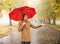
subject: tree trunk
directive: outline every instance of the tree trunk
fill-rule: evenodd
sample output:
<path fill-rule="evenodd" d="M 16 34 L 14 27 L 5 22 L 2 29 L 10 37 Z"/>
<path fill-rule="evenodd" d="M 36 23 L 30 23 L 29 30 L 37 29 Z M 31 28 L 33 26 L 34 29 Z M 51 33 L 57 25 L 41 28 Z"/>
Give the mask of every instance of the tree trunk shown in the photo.
<path fill-rule="evenodd" d="M 44 23 L 46 23 L 46 19 L 44 17 Z"/>
<path fill-rule="evenodd" d="M 12 22 L 10 18 L 9 23 L 10 21 L 9 25 L 12 26 Z M 10 10 L 11 12 L 11 7 Z"/>
<path fill-rule="evenodd" d="M 13 21 L 9 20 L 10 24 L 9 22 L 9 25 L 12 26 L 12 22 Z"/>
<path fill-rule="evenodd" d="M 47 16 L 48 25 L 49 24 L 51 24 L 51 21 L 49 16 Z"/>
<path fill-rule="evenodd" d="M 56 23 L 56 18 L 53 18 L 53 25 L 57 24 Z"/>
<path fill-rule="evenodd" d="M 51 17 L 52 15 L 53 23 L 51 24 L 55 25 L 56 23 L 56 16 L 55 12 L 52 12 Z"/>
<path fill-rule="evenodd" d="M 48 19 L 48 23 L 51 24 L 51 22 L 49 18 Z"/>
<path fill-rule="evenodd" d="M 53 25 L 57 24 L 56 23 L 56 16 L 54 11 L 53 16 Z"/>

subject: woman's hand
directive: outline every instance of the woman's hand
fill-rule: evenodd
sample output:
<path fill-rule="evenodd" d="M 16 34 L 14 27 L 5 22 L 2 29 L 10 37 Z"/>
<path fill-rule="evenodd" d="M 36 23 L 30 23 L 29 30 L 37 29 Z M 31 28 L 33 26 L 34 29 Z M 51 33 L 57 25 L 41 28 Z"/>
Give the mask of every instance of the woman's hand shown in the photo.
<path fill-rule="evenodd" d="M 23 26 L 24 25 L 27 23 L 23 22 Z"/>
<path fill-rule="evenodd" d="M 41 26 L 44 26 L 46 24 L 41 24 Z"/>
<path fill-rule="evenodd" d="M 46 26 L 46 24 L 41 24 L 42 26 Z"/>

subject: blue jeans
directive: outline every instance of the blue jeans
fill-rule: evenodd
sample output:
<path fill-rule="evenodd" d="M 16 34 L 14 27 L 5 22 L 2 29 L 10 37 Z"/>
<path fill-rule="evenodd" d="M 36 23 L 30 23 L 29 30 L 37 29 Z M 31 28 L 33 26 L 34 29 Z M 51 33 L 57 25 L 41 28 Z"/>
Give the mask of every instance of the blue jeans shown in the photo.
<path fill-rule="evenodd" d="M 31 44 L 31 42 L 21 42 L 21 44 Z"/>

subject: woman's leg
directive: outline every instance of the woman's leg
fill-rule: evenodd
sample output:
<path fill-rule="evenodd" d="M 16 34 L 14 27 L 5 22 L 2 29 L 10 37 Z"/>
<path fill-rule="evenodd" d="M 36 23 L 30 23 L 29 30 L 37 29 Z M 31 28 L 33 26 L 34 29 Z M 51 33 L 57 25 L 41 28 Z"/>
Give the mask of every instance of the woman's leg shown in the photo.
<path fill-rule="evenodd" d="M 27 44 L 31 44 L 31 42 L 27 42 Z"/>
<path fill-rule="evenodd" d="M 21 42 L 21 44 L 31 44 L 31 42 Z"/>
<path fill-rule="evenodd" d="M 25 44 L 25 42 L 21 42 L 21 44 Z"/>

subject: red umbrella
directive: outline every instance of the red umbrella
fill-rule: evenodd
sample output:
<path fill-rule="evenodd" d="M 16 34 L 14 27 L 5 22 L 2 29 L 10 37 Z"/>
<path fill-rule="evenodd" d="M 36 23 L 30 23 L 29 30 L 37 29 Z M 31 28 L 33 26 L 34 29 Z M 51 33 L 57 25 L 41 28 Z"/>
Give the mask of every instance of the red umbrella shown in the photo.
<path fill-rule="evenodd" d="M 17 8 L 16 8 L 9 13 L 9 18 L 13 20 L 18 21 L 22 20 L 22 16 L 25 14 L 28 15 L 28 18 L 32 18 L 36 13 L 35 8 L 30 7 L 26 6 L 21 7 Z"/>

